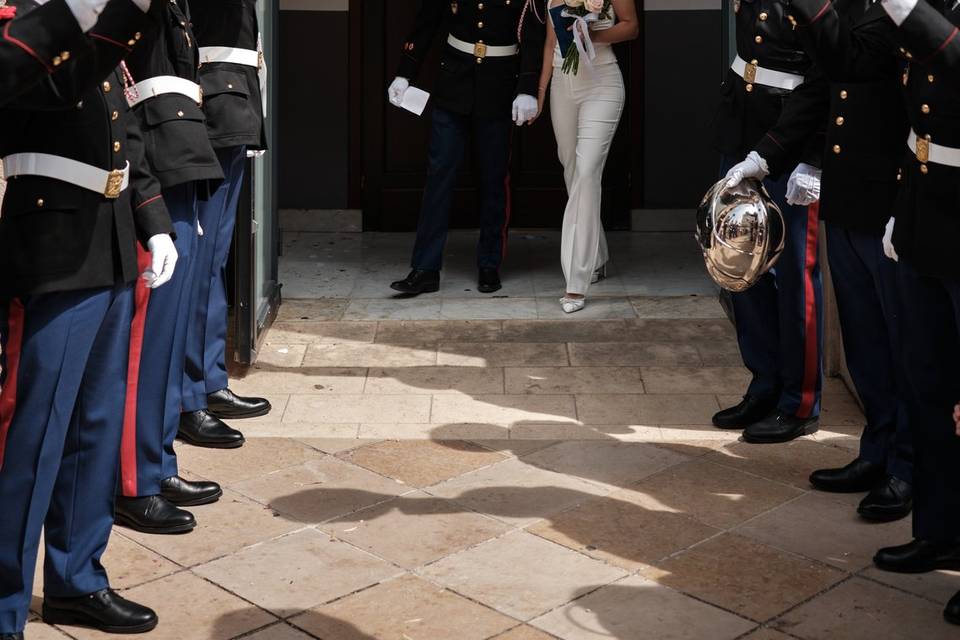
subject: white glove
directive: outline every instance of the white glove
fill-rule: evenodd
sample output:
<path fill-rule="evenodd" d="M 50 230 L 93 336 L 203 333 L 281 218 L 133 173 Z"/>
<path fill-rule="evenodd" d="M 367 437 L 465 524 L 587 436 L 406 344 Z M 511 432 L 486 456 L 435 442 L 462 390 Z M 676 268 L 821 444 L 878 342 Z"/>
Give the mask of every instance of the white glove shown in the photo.
<path fill-rule="evenodd" d="M 390 103 L 396 106 L 400 106 L 403 102 L 404 96 L 410 86 L 409 80 L 402 77 L 396 77 L 388 88 L 388 96 Z"/>
<path fill-rule="evenodd" d="M 902 25 L 913 10 L 916 7 L 918 0 L 882 0 L 881 5 L 897 26 Z"/>
<path fill-rule="evenodd" d="M 513 104 L 513 120 L 517 126 L 521 126 L 533 120 L 537 115 L 539 104 L 536 98 L 527 94 L 519 94 L 516 98 Z"/>
<path fill-rule="evenodd" d="M 769 175 L 769 168 L 767 162 L 755 151 L 751 151 L 748 155 L 745 160 L 732 167 L 728 172 L 726 176 L 727 181 L 726 188 L 731 189 L 737 186 L 744 180 L 749 178 L 753 178 L 761 181 Z"/>
<path fill-rule="evenodd" d="M 173 275 L 178 256 L 173 240 L 169 234 L 157 234 L 148 239 L 147 246 L 151 254 L 151 265 L 142 275 L 147 287 L 155 289 L 168 282 Z"/>
<path fill-rule="evenodd" d="M 898 262 L 899 258 L 893 244 L 893 234 L 895 226 L 895 218 L 891 217 L 886 226 L 886 227 L 882 242 L 884 254 L 890 259 Z"/>
<path fill-rule="evenodd" d="M 108 2 L 108 0 L 64 0 L 80 26 L 83 32 L 87 32 L 95 26 L 100 14 L 103 10 Z"/>
<path fill-rule="evenodd" d="M 787 204 L 798 206 L 809 206 L 820 200 L 822 170 L 805 163 L 800 163 L 789 178 L 786 193 Z"/>

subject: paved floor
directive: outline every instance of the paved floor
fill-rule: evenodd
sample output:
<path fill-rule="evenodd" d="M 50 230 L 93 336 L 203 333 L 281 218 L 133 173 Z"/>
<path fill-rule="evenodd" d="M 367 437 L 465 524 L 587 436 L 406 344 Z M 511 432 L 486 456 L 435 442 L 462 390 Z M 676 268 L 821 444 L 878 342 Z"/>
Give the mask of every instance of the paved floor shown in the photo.
<path fill-rule="evenodd" d="M 940 639 L 958 635 L 940 620 L 942 605 L 960 586 L 960 575 L 890 576 L 871 569 L 869 559 L 877 547 L 909 540 L 909 522 L 875 527 L 856 520 L 856 498 L 812 493 L 805 480 L 811 468 L 850 461 L 863 417 L 841 382 L 827 380 L 822 431 L 787 446 L 752 447 L 708 426 L 711 413 L 738 396 L 746 382 L 730 327 L 698 269 L 686 236 L 614 236 L 615 277 L 600 287 L 604 304 L 591 304 L 594 313 L 559 319 L 551 305 L 562 286 L 549 266 L 537 265 L 555 240 L 532 234 L 499 300 L 480 299 L 472 290 L 466 234 L 456 237 L 467 257 L 447 275 L 445 294 L 422 300 L 391 300 L 382 285 L 404 270 L 403 238 L 303 235 L 290 238 L 284 264 L 287 300 L 258 365 L 231 382 L 236 391 L 270 396 L 275 408 L 270 416 L 243 423 L 249 444 L 234 453 L 179 447 L 184 475 L 219 480 L 227 489 L 222 502 L 195 510 L 201 527 L 185 537 L 150 537 L 118 529 L 104 560 L 118 588 L 159 610 L 163 624 L 148 638 L 287 640 L 544 640 L 548 639 L 831 640 Z M 65 637 L 60 631 L 32 623 L 30 640 Z M 664 262 L 671 255 L 675 269 L 636 269 Z M 73 638 L 97 638 L 100 634 L 65 629 Z M 356 259 L 339 261 L 345 246 L 356 248 Z"/>

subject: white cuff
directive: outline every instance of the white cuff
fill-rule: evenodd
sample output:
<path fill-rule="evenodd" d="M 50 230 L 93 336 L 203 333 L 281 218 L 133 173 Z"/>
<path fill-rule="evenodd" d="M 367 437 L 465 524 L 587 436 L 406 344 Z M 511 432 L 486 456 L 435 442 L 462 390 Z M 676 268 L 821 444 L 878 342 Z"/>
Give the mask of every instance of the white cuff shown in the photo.
<path fill-rule="evenodd" d="M 897 26 L 902 25 L 916 6 L 919 0 L 882 0 L 881 4 L 885 10 Z"/>
<path fill-rule="evenodd" d="M 95 26 L 100 14 L 107 3 L 96 0 L 64 0 L 77 21 L 83 32 L 87 32 Z"/>

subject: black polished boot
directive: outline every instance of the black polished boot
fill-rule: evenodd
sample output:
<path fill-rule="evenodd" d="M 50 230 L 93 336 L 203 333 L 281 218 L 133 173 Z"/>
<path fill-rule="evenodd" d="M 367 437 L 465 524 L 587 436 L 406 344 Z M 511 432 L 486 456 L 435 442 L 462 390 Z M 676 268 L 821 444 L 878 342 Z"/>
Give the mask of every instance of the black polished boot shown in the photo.
<path fill-rule="evenodd" d="M 771 414 L 776 408 L 777 396 L 762 397 L 746 395 L 738 405 L 719 412 L 713 418 L 713 425 L 722 429 L 742 429 L 761 420 Z"/>
<path fill-rule="evenodd" d="M 875 555 L 874 560 L 876 567 L 884 571 L 896 573 L 913 574 L 927 573 L 940 570 L 960 570 L 960 543 L 940 543 L 916 539 L 912 542 L 901 546 L 882 549 Z"/>
<path fill-rule="evenodd" d="M 502 285 L 498 270 L 491 268 L 483 268 L 479 270 L 478 281 L 478 291 L 482 293 L 493 293 L 501 289 Z"/>
<path fill-rule="evenodd" d="M 833 493 L 856 493 L 869 492 L 878 486 L 885 478 L 886 472 L 883 466 L 858 458 L 841 469 L 824 469 L 813 472 L 809 479 L 811 484 L 816 490 Z"/>
<path fill-rule="evenodd" d="M 218 419 L 239 419 L 259 417 L 266 415 L 271 411 L 272 407 L 269 401 L 263 398 L 255 397 L 241 397 L 233 393 L 228 387 L 207 395 L 207 412 Z"/>
<path fill-rule="evenodd" d="M 944 612 L 944 619 L 948 622 L 955 625 L 960 625 L 960 593 L 957 593 L 949 602 Z"/>
<path fill-rule="evenodd" d="M 431 271 L 414 269 L 405 279 L 393 282 L 390 286 L 394 290 L 407 295 L 419 295 L 425 293 L 430 293 L 439 291 L 440 285 L 440 275 L 439 271 Z"/>
<path fill-rule="evenodd" d="M 785 443 L 815 432 L 818 422 L 818 418 L 800 418 L 777 412 L 747 427 L 743 435 L 745 441 L 752 444 L 766 444 Z"/>
<path fill-rule="evenodd" d="M 221 486 L 214 482 L 188 481 L 178 476 L 165 479 L 161 483 L 161 496 L 174 505 L 181 507 L 206 505 L 217 502 L 223 494 Z"/>
<path fill-rule="evenodd" d="M 212 415 L 206 410 L 181 413 L 178 438 L 191 445 L 208 448 L 229 449 L 241 447 L 245 441 L 243 434 L 225 424 L 218 418 Z"/>
<path fill-rule="evenodd" d="M 117 524 L 143 533 L 164 535 L 188 533 L 196 527 L 196 521 L 192 514 L 177 507 L 160 495 L 143 497 L 117 497 L 115 508 L 115 519 Z"/>
<path fill-rule="evenodd" d="M 156 613 L 148 608 L 123 598 L 109 588 L 98 592 L 77 598 L 57 598 L 45 596 L 42 609 L 42 619 L 46 624 L 87 627 L 113 634 L 132 634 L 145 633 L 157 627 L 158 621 Z"/>
<path fill-rule="evenodd" d="M 913 506 L 913 493 L 911 484 L 890 475 L 886 480 L 872 490 L 860 504 L 858 508 L 859 515 L 864 519 L 875 522 L 892 522 L 903 519 L 911 513 Z"/>

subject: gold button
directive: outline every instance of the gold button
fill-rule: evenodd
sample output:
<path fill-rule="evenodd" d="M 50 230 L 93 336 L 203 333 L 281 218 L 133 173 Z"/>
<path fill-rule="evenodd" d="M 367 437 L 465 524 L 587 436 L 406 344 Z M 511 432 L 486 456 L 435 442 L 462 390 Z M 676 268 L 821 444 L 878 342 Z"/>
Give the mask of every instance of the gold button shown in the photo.
<path fill-rule="evenodd" d="M 913 56 L 911 52 L 907 51 L 904 54 L 907 59 L 909 60 L 913 58 Z"/>
<path fill-rule="evenodd" d="M 60 56 L 55 56 L 52 61 L 53 66 L 59 66 L 62 62 L 62 57 Z"/>
<path fill-rule="evenodd" d="M 476 58 L 476 60 L 477 64 L 481 64 L 483 62 L 482 58 Z"/>
<path fill-rule="evenodd" d="M 932 84 L 933 83 L 935 82 L 935 77 L 933 74 L 929 74 L 927 77 L 928 82 Z"/>
<path fill-rule="evenodd" d="M 792 15 L 788 15 L 787 18 L 791 25 L 794 30 L 797 28 L 798 24 L 794 16 Z"/>
<path fill-rule="evenodd" d="M 180 109 L 177 113 L 177 116 L 182 118 L 184 116 L 184 112 L 181 110 Z"/>
<path fill-rule="evenodd" d="M 848 92 L 845 90 L 841 90 L 839 95 L 842 100 L 846 100 L 848 97 Z"/>
<path fill-rule="evenodd" d="M 843 116 L 838 116 L 836 119 L 836 125 L 839 126 L 843 126 L 845 122 L 845 120 Z"/>
<path fill-rule="evenodd" d="M 840 154 L 842 150 L 841 146 L 839 145 L 834 145 L 832 149 L 834 154 Z"/>
<path fill-rule="evenodd" d="M 897 175 L 896 177 L 897 181 L 902 181 L 902 170 L 898 170 Z"/>
<path fill-rule="evenodd" d="M 112 87 L 109 81 L 104 81 L 102 85 L 102 88 L 105 93 L 110 92 Z"/>
<path fill-rule="evenodd" d="M 111 119 L 112 121 L 116 121 L 117 120 L 119 116 L 119 112 L 115 110 L 111 113 Z"/>
<path fill-rule="evenodd" d="M 745 86 L 745 90 L 748 92 L 752 92 L 754 88 L 753 84 L 748 84 Z"/>
<path fill-rule="evenodd" d="M 128 41 L 128 46 L 132 47 L 136 44 L 136 40 L 132 39 L 131 39 L 129 40 Z"/>
<path fill-rule="evenodd" d="M 508 6 L 511 4 L 511 0 L 506 0 L 505 4 Z"/>
<path fill-rule="evenodd" d="M 229 83 L 228 83 L 227 87 L 229 88 L 227 89 L 233 89 L 233 85 Z"/>
<path fill-rule="evenodd" d="M 61 52 L 60 56 L 63 61 L 67 61 L 71 58 L 71 53 L 68 51 L 65 51 Z"/>
<path fill-rule="evenodd" d="M 921 163 L 920 170 L 922 174 L 927 174 L 929 170 L 927 165 L 926 164 L 922 164 Z"/>
<path fill-rule="evenodd" d="M 140 40 L 142 36 L 141 32 L 136 32 L 134 35 L 134 39 L 136 40 Z"/>
<path fill-rule="evenodd" d="M 754 60 L 751 60 L 750 64 L 754 65 L 758 65 L 759 63 L 757 59 L 752 59 Z"/>
<path fill-rule="evenodd" d="M 478 4 L 478 10 L 482 10 L 484 9 L 484 5 L 482 2 Z"/>
<path fill-rule="evenodd" d="M 121 148 L 121 145 L 119 141 L 115 141 L 113 144 L 113 149 L 115 153 L 119 152 Z"/>
<path fill-rule="evenodd" d="M 760 45 L 763 41 L 763 37 L 761 35 L 757 35 L 755 38 L 755 42 Z"/>
<path fill-rule="evenodd" d="M 41 208 L 44 207 L 45 203 L 43 199 L 41 198 L 39 198 L 36 202 L 36 206 L 37 208 Z"/>
<path fill-rule="evenodd" d="M 759 14 L 759 17 L 760 21 L 766 21 L 768 18 L 768 14 L 767 12 L 763 12 Z"/>
<path fill-rule="evenodd" d="M 930 106 L 927 104 L 923 104 L 921 107 L 921 112 L 924 114 L 929 114 L 930 112 Z"/>
<path fill-rule="evenodd" d="M 478 28 L 483 28 L 484 24 L 482 21 L 479 21 L 477 25 Z"/>

